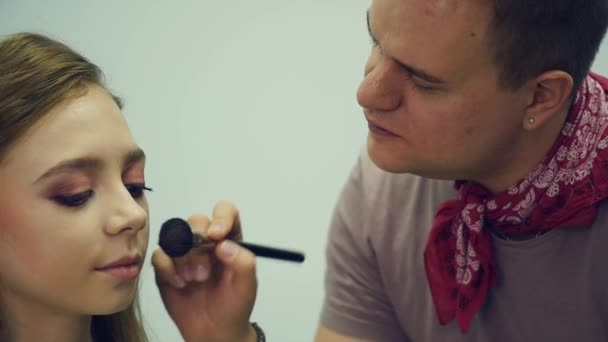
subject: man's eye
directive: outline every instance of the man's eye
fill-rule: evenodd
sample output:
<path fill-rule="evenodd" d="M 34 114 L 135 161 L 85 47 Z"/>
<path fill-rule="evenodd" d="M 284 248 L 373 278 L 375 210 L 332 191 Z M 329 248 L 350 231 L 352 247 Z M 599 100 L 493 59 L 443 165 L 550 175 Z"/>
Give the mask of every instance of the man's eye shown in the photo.
<path fill-rule="evenodd" d="M 422 85 L 416 81 L 415 81 L 413 76 L 411 74 L 407 73 L 406 80 L 411 87 L 416 90 L 423 91 L 433 91 L 435 88 L 428 86 Z"/>
<path fill-rule="evenodd" d="M 60 195 L 53 197 L 53 200 L 60 205 L 67 207 L 74 207 L 72 208 L 84 206 L 93 195 L 95 193 L 91 190 L 89 190 L 84 192 L 76 194 L 70 195 Z"/>

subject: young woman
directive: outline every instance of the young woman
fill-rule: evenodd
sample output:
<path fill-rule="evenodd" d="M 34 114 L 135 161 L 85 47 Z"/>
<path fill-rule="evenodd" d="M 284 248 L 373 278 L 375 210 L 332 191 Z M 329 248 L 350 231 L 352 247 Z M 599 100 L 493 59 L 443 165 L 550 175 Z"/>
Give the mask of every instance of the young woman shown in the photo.
<path fill-rule="evenodd" d="M 9 36 L 0 42 L 0 341 L 146 341 L 137 306 L 138 277 L 146 254 L 149 233 L 148 208 L 145 192 L 151 190 L 144 181 L 145 154 L 133 139 L 122 113 L 120 100 L 106 89 L 99 68 L 63 44 L 41 35 L 22 33 Z M 152 257 L 159 289 L 167 310 L 186 341 L 257 341 L 256 331 L 248 321 L 255 299 L 255 256 L 235 244 L 224 240 L 211 254 L 195 253 L 173 260 L 157 248 Z M 236 211 L 230 203 L 218 203 L 211 218 L 197 214 L 188 219 L 193 229 L 208 233 L 213 239 L 222 240 L 228 235 L 240 235 Z"/>

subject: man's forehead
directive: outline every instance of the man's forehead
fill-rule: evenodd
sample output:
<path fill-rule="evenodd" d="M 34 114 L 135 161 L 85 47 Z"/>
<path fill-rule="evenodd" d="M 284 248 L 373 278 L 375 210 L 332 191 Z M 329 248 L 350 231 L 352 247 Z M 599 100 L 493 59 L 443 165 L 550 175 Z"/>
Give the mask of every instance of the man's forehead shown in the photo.
<path fill-rule="evenodd" d="M 486 0 L 372 0 L 372 8 L 376 5 L 389 10 L 395 15 L 406 13 L 421 15 L 432 18 L 454 17 L 460 15 L 465 15 L 472 13 L 479 14 L 480 10 L 488 14 L 487 9 L 491 9 L 490 5 L 490 1 Z"/>
<path fill-rule="evenodd" d="M 461 4 L 462 0 L 433 0 L 423 1 L 417 0 L 418 5 L 422 6 L 425 15 L 433 16 L 443 14 L 450 13 L 456 11 Z"/>
<path fill-rule="evenodd" d="M 491 18 L 491 8 L 488 0 L 373 0 L 369 11 L 375 26 L 380 26 L 382 30 L 392 35 L 413 34 L 436 34 L 445 38 L 454 34 L 465 34 L 473 37 L 482 35 L 487 32 Z"/>
<path fill-rule="evenodd" d="M 470 71 L 473 65 L 487 64 L 491 57 L 484 42 L 487 36 L 488 20 L 483 17 L 487 15 L 486 9 L 472 6 L 484 0 L 373 0 L 369 13 L 372 33 L 379 42 L 381 47 L 393 58 L 403 63 L 423 69 L 448 81 L 456 81 L 465 77 Z"/>

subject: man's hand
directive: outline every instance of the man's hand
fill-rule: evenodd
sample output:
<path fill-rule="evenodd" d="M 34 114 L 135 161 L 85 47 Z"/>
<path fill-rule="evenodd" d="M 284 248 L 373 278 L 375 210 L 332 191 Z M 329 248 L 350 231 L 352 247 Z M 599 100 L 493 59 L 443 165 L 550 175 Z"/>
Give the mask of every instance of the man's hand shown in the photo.
<path fill-rule="evenodd" d="M 155 271 L 157 284 L 164 304 L 186 342 L 237 342 L 256 341 L 256 334 L 249 321 L 256 297 L 257 284 L 255 266 L 256 255 L 225 238 L 242 240 L 242 232 L 238 212 L 234 205 L 228 202 L 221 202 L 216 205 L 211 218 L 201 215 L 193 215 L 187 220 L 193 231 L 204 234 L 210 239 L 220 242 L 213 249 L 193 249 L 185 256 L 172 259 L 159 248 L 154 251 L 152 261 Z"/>

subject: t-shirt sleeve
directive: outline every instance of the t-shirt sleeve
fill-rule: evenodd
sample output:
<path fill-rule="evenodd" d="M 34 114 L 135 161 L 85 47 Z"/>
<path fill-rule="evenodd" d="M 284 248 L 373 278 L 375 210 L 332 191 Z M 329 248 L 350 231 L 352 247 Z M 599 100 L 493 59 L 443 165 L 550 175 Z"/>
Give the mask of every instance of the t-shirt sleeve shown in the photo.
<path fill-rule="evenodd" d="M 363 179 L 367 161 L 363 155 L 355 166 L 341 194 L 332 218 L 326 253 L 327 268 L 325 275 L 325 297 L 321 317 L 321 324 L 330 329 L 345 335 L 372 341 L 407 341 L 404 332 L 400 328 L 391 304 L 385 292 L 374 250 L 366 225 L 373 200 L 373 194 L 366 193 L 366 183 Z"/>

